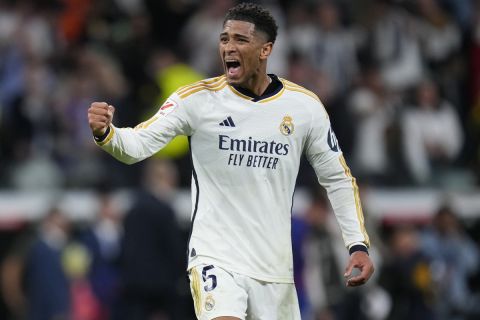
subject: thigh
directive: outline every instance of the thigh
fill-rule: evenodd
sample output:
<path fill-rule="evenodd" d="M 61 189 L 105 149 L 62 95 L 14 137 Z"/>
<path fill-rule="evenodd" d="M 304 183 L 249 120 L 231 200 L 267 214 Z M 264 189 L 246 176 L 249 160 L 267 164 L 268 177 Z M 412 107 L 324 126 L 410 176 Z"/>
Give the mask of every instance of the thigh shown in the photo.
<path fill-rule="evenodd" d="M 237 284 L 232 274 L 221 268 L 211 265 L 199 265 L 189 270 L 190 286 L 194 303 L 196 316 L 200 320 L 209 320 L 224 317 L 232 317 L 244 320 L 245 318 L 247 306 L 247 294 L 245 290 Z"/>
<path fill-rule="evenodd" d="M 280 320 L 301 320 L 298 300 L 296 290 L 294 284 L 274 283 L 269 283 L 249 278 L 248 283 L 248 299 L 247 320 L 269 320 L 273 319 Z"/>

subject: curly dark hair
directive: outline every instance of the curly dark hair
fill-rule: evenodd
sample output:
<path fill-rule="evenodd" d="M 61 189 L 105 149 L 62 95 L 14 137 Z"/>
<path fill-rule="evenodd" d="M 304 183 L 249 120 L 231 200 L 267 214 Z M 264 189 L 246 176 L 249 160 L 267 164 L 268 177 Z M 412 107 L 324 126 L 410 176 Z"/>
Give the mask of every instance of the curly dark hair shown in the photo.
<path fill-rule="evenodd" d="M 268 37 L 267 41 L 274 43 L 276 39 L 278 27 L 275 20 L 268 10 L 256 4 L 252 3 L 240 3 L 227 11 L 223 24 L 224 26 L 227 20 L 236 20 L 249 22 L 255 24 L 255 29 L 264 32 Z"/>

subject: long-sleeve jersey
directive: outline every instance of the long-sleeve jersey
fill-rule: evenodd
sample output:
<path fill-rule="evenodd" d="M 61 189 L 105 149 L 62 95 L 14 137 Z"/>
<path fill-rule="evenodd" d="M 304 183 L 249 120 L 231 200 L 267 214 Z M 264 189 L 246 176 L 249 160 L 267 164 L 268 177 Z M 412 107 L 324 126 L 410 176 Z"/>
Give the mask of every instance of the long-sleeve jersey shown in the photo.
<path fill-rule="evenodd" d="M 270 75 L 278 87 L 259 97 L 253 97 L 244 91 L 227 83 L 225 76 L 205 80 L 181 88 L 171 95 L 152 118 L 134 128 L 119 128 L 111 126 L 107 137 L 98 144 L 106 151 L 122 162 L 132 163 L 145 159 L 158 151 L 177 135 L 189 135 L 191 154 L 193 160 L 191 235 L 188 246 L 188 268 L 204 263 L 214 265 L 267 282 L 293 283 L 291 235 L 291 210 L 296 179 L 302 154 L 306 156 L 316 173 L 320 184 L 325 187 L 342 232 L 345 245 L 349 247 L 358 243 L 369 244 L 356 183 L 346 164 L 324 108 L 317 96 L 304 88 L 286 80 Z"/>

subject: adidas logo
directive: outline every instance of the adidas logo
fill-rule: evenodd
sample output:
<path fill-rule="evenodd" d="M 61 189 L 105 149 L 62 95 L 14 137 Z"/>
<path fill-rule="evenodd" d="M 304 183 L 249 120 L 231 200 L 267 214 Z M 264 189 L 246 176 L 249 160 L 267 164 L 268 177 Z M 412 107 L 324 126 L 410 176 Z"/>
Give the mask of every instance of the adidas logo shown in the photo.
<path fill-rule="evenodd" d="M 235 127 L 235 125 L 231 117 L 229 115 L 226 119 L 219 123 L 220 126 Z"/>

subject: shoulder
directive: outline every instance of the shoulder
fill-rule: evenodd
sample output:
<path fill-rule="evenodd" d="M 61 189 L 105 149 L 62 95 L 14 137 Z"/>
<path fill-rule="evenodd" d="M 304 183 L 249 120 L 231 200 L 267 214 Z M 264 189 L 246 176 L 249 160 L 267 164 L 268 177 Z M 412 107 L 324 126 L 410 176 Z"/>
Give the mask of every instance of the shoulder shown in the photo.
<path fill-rule="evenodd" d="M 297 95 L 306 99 L 306 100 L 310 100 L 312 99 L 321 104 L 321 102 L 317 95 L 311 91 L 303 87 L 288 80 L 281 78 L 279 78 L 284 85 L 284 87 L 286 91 Z"/>
<path fill-rule="evenodd" d="M 227 85 L 226 78 L 223 74 L 220 76 L 206 79 L 198 81 L 189 85 L 183 86 L 176 90 L 176 94 L 179 98 L 183 100 L 198 93 L 203 92 L 211 92 L 218 91 L 222 89 Z"/>
<path fill-rule="evenodd" d="M 295 99 L 300 101 L 302 105 L 306 107 L 308 110 L 314 114 L 323 114 L 328 120 L 328 115 L 323 104 L 317 95 L 313 92 L 299 85 L 285 79 L 279 78 L 284 85 L 285 90 L 286 94 L 291 96 Z"/>

